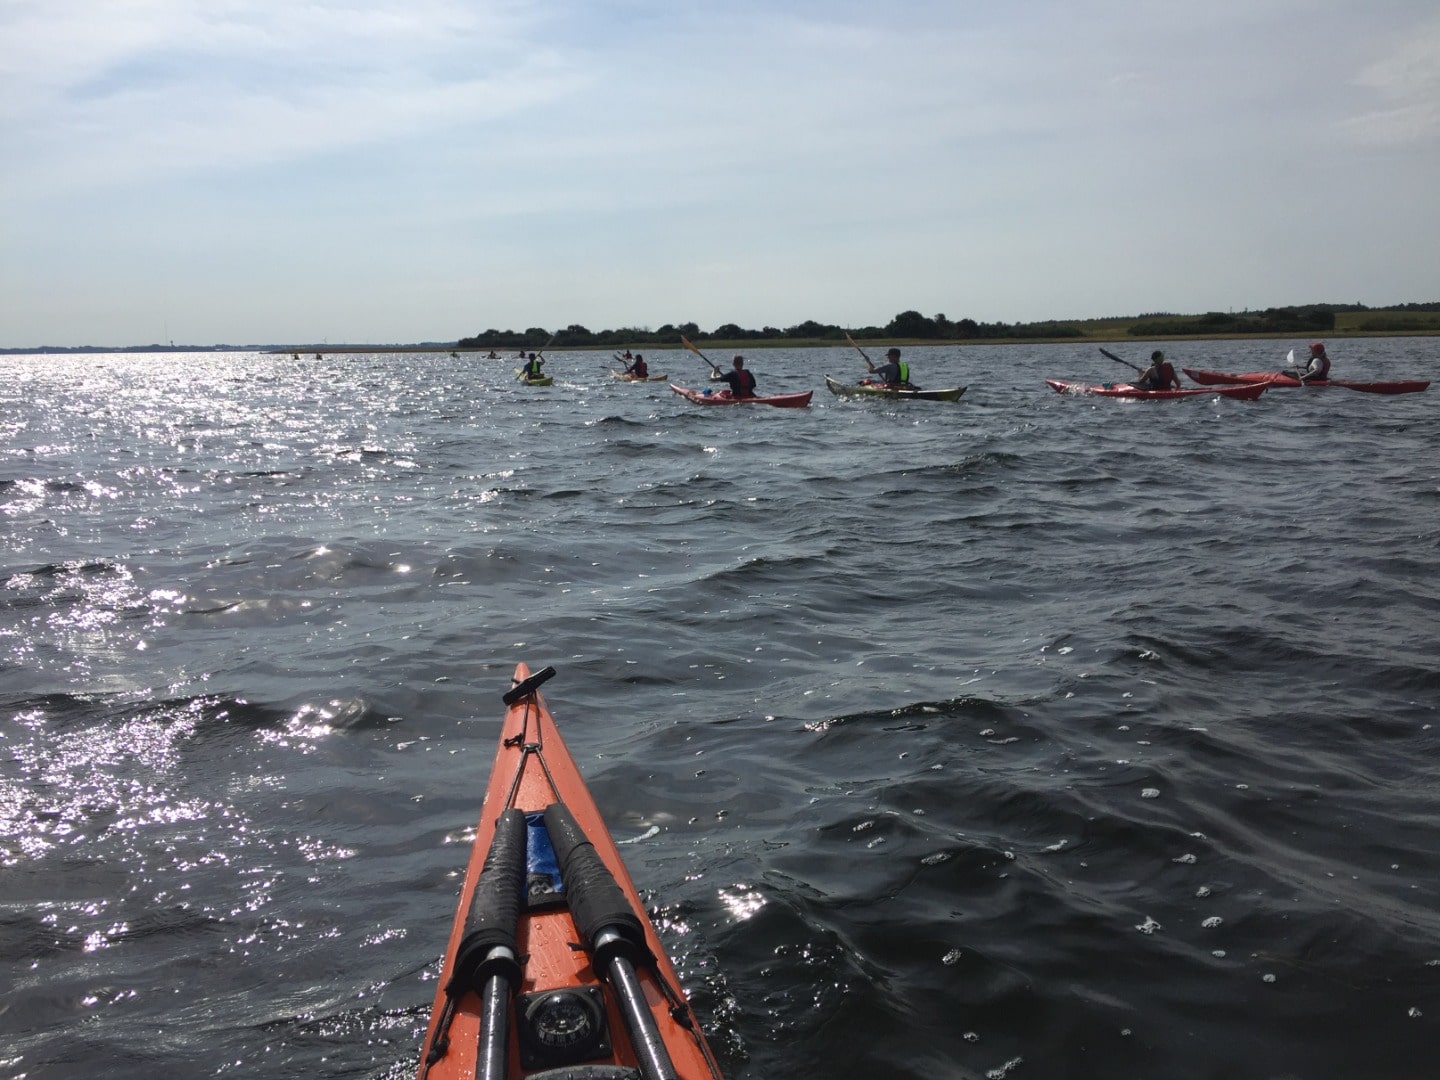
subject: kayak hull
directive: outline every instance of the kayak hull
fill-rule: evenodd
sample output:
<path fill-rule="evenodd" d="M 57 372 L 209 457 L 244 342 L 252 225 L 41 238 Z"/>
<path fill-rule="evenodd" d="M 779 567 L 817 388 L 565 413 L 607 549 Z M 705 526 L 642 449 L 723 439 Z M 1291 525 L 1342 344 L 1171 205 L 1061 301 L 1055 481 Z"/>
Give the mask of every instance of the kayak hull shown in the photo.
<path fill-rule="evenodd" d="M 629 374 L 611 369 L 611 373 L 612 377 L 619 381 L 626 382 L 663 382 L 668 380 L 668 376 L 664 374 L 644 377 Z"/>
<path fill-rule="evenodd" d="M 1332 387 L 1344 388 L 1362 392 L 1391 395 L 1424 391 L 1430 384 L 1428 380 L 1364 381 L 1340 379 L 1302 381 L 1290 373 L 1274 372 L 1225 373 L 1187 368 L 1183 371 L 1194 382 L 1208 386 L 1263 384 L 1272 388 L 1306 387 L 1318 389 Z"/>
<path fill-rule="evenodd" d="M 720 1070 L 680 989 L 679 980 L 594 801 L 537 689 L 507 706 L 422 1052 L 418 1080 L 446 1080 L 476 1077 L 478 1058 L 485 1053 L 483 995 L 471 988 L 453 997 L 446 991 L 457 972 L 457 956 L 467 955 L 467 917 L 498 831 L 503 831 L 502 813 L 514 809 L 533 814 L 562 803 L 613 878 L 633 914 L 652 962 L 636 963 L 631 974 L 638 982 L 640 1008 L 647 1011 L 677 1075 L 688 1080 L 721 1080 Z M 552 897 L 536 911 L 519 895 L 517 937 L 520 983 L 510 987 L 508 1028 L 503 1039 L 505 1077 L 516 1080 L 541 1069 L 589 1066 L 636 1067 L 637 1053 L 615 984 L 598 976 L 594 966 L 608 963 L 604 958 L 592 962 L 589 944 L 567 902 Z M 559 1050 L 531 1032 L 525 1021 L 526 1005 L 549 995 L 564 1001 L 572 1017 L 582 996 L 602 1035 Z M 564 883 L 579 909 L 578 874 Z M 513 672 L 516 687 L 531 675 L 523 662 Z M 535 892 L 531 880 L 518 880 L 516 893 Z M 561 1025 L 568 1039 L 572 1030 L 562 1010 Z M 537 1048 L 548 1059 L 536 1061 Z M 542 1020 L 532 1025 L 544 1031 Z"/>
<path fill-rule="evenodd" d="M 1245 400 L 1256 400 L 1267 389 L 1265 384 L 1236 385 L 1157 390 L 1144 390 L 1127 383 L 1097 385 L 1046 379 L 1046 384 L 1060 394 L 1109 397 L 1136 400 L 1169 400 L 1201 396 L 1212 397 L 1217 395 Z"/>
<path fill-rule="evenodd" d="M 767 405 L 783 408 L 797 408 L 809 406 L 814 391 L 805 391 L 796 393 L 739 398 L 733 396 L 728 389 L 716 391 L 701 391 L 670 384 L 670 388 L 679 395 L 696 404 L 703 405 Z"/>
<path fill-rule="evenodd" d="M 873 383 L 845 384 L 825 374 L 824 378 L 828 389 L 837 396 L 877 397 L 888 399 L 909 400 L 956 401 L 966 392 L 967 387 L 957 387 L 931 390 L 915 388 L 905 388 Z"/>

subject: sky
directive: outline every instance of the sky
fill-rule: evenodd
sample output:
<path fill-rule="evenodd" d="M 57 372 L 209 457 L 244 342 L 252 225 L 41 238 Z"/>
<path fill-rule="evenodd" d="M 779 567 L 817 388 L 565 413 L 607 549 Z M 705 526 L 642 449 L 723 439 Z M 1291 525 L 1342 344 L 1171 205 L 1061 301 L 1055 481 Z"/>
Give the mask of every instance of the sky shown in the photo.
<path fill-rule="evenodd" d="M 1237 310 L 1317 302 L 1381 304 L 1440 300 L 1440 6 L 1433 0 L 1065 0 L 723 0 L 0 0 L 0 346 L 451 341 L 492 328 L 791 326 L 810 319 L 848 327 L 884 325 L 902 311 L 997 322 Z"/>

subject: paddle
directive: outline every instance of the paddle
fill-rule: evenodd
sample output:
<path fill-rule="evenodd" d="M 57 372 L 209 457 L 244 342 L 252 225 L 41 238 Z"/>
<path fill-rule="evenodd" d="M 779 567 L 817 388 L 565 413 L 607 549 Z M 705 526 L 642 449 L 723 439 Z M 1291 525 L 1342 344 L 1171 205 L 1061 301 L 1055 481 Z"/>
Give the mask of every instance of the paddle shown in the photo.
<path fill-rule="evenodd" d="M 1287 363 L 1292 368 L 1298 366 L 1293 348 L 1287 352 Z M 1297 373 L 1285 373 L 1296 379 L 1304 386 L 1307 376 L 1306 372 Z"/>
<path fill-rule="evenodd" d="M 1100 346 L 1099 350 L 1103 355 L 1130 368 L 1138 373 L 1142 373 L 1144 369 L 1130 362 L 1126 361 Z"/>
<path fill-rule="evenodd" d="M 701 351 L 682 335 L 681 340 L 684 347 L 688 350 L 694 353 L 707 363 L 713 369 L 717 375 L 722 374 L 721 369 L 708 359 Z"/>
<path fill-rule="evenodd" d="M 873 373 L 876 369 L 871 360 L 865 352 L 853 339 L 847 330 L 845 334 L 847 340 L 860 354 L 867 364 L 868 370 Z"/>

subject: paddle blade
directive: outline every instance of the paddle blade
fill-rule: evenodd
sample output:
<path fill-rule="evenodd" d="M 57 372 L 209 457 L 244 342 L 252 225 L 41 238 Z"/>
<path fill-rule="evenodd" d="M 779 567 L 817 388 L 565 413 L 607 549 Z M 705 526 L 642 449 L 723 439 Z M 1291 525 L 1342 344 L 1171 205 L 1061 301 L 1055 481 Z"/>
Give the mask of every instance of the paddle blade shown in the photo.
<path fill-rule="evenodd" d="M 720 370 L 705 355 L 686 338 L 682 334 L 681 341 L 686 349 L 692 352 L 718 372 Z"/>
<path fill-rule="evenodd" d="M 1296 361 L 1295 354 L 1292 348 L 1287 354 L 1287 362 L 1289 366 L 1296 366 Z"/>

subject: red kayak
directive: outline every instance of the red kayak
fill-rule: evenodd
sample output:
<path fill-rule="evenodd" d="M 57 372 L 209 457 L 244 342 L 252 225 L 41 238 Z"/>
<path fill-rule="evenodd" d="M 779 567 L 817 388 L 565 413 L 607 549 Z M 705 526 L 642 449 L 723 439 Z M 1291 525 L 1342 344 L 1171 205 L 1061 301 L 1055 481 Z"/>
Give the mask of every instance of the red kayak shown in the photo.
<path fill-rule="evenodd" d="M 704 405 L 737 405 L 760 404 L 786 408 L 809 406 L 814 391 L 785 394 L 757 396 L 744 398 L 735 397 L 728 389 L 720 390 L 694 390 L 670 384 L 670 388 L 676 393 L 697 404 Z"/>
<path fill-rule="evenodd" d="M 533 675 L 522 662 L 504 699 L 507 707 L 422 1051 L 418 1080 L 540 1080 L 637 1080 L 662 1077 L 684 1080 L 721 1080 L 721 1072 L 605 824 L 537 689 L 555 672 L 549 667 Z"/>
<path fill-rule="evenodd" d="M 1097 385 L 1046 379 L 1046 383 L 1058 393 L 1064 394 L 1109 397 L 1140 400 L 1166 400 L 1202 396 L 1221 396 L 1246 400 L 1254 400 L 1260 397 L 1266 388 L 1266 384 L 1241 385 L 1154 390 L 1143 389 L 1127 383 Z"/>
<path fill-rule="evenodd" d="M 1258 372 L 1231 374 L 1186 368 L 1183 372 L 1195 382 L 1208 386 L 1259 384 L 1275 388 L 1304 386 L 1316 388 L 1339 387 L 1364 392 L 1380 394 L 1397 394 L 1422 392 L 1430 385 L 1428 380 L 1372 381 L 1359 381 L 1342 379 L 1312 380 L 1302 381 L 1294 375 L 1286 372 Z"/>

